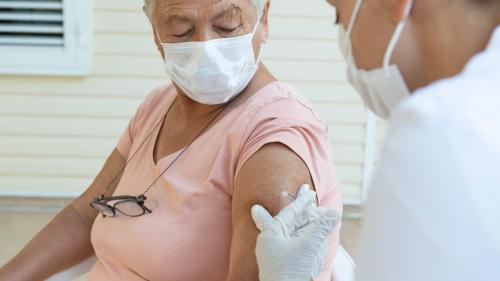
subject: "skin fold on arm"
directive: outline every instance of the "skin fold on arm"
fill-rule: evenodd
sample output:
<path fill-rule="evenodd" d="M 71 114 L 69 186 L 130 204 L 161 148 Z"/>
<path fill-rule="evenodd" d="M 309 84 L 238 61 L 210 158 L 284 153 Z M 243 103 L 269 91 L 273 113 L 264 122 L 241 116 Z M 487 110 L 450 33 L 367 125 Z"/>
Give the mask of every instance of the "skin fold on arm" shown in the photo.
<path fill-rule="evenodd" d="M 0 268 L 0 280 L 23 281 L 44 280 L 56 273 L 68 268 L 82 261 L 93 254 L 93 250 L 90 239 L 92 225 L 98 212 L 89 206 L 90 201 L 101 194 L 123 167 L 126 159 L 115 149 L 107 159 L 102 169 L 93 182 L 86 191 L 62 210 L 10 261 Z M 120 178 L 121 174 L 115 180 L 107 192 L 108 196 L 114 191 Z"/>
<path fill-rule="evenodd" d="M 232 213 L 233 231 L 230 259 L 229 281 L 258 281 L 258 269 L 255 254 L 256 239 L 259 232 L 251 217 L 251 209 L 254 204 L 259 204 L 265 207 L 274 216 L 289 202 L 280 195 L 285 190 L 295 195 L 300 186 L 306 183 L 313 187 L 312 181 L 308 168 L 301 158 L 286 146 L 279 143 L 272 143 L 264 146 L 248 159 L 239 172 L 234 188 Z"/>

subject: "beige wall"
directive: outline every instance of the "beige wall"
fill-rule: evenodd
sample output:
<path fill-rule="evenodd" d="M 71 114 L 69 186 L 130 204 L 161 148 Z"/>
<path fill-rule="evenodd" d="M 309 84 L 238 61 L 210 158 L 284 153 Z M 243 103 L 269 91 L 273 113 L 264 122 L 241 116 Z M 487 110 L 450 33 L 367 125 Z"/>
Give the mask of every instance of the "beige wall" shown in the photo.
<path fill-rule="evenodd" d="M 142 0 L 93 0 L 94 46 L 94 60 L 91 76 L 75 78 L 20 76 L 0 76 L 0 195 L 75 196 L 86 188 L 100 168 L 135 109 L 152 88 L 164 82 L 166 78 L 152 39 L 149 25 L 141 10 Z M 264 49 L 263 60 L 279 79 L 293 83 L 307 97 L 312 101 L 325 120 L 330 124 L 330 140 L 339 176 L 343 184 L 343 195 L 348 201 L 355 202 L 361 200 L 366 140 L 372 138 L 365 135 L 366 112 L 355 92 L 346 84 L 344 76 L 344 64 L 337 46 L 336 38 L 337 30 L 333 25 L 334 12 L 324 0 L 271 0 L 272 4 L 270 21 L 271 37 Z"/>

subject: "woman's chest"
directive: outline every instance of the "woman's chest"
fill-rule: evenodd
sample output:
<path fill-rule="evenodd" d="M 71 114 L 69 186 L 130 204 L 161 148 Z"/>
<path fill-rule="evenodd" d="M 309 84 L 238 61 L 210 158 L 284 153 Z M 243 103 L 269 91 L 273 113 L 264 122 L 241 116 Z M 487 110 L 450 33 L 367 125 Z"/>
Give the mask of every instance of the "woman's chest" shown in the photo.
<path fill-rule="evenodd" d="M 206 187 L 208 191 L 189 192 L 177 189 L 167 182 L 163 181 L 160 188 L 152 190 L 147 196 L 146 204 L 153 212 L 134 218 L 122 216 L 104 218 L 100 217 L 95 221 L 92 231 L 92 242 L 97 256 L 101 259 L 107 260 L 109 264 L 122 265 L 122 270 L 130 269 L 149 280 L 222 280 L 226 277 L 229 264 L 229 255 L 231 239 L 231 198 L 222 192 L 217 191 L 212 187 Z"/>
<path fill-rule="evenodd" d="M 156 166 L 150 157 L 140 156 L 126 168 L 114 195 L 139 195 L 149 188 L 145 204 L 153 213 L 134 218 L 120 216 L 109 218 L 99 217 L 94 224 L 92 231 L 92 243 L 99 258 L 114 261 L 108 263 L 122 265 L 123 270 L 131 269 L 149 280 L 223 280 L 227 275 L 231 237 L 232 180 L 230 158 L 222 145 L 213 143 L 208 146 L 199 143 L 193 146 L 194 150 L 187 150 L 182 155 L 178 152 L 161 159 Z"/>

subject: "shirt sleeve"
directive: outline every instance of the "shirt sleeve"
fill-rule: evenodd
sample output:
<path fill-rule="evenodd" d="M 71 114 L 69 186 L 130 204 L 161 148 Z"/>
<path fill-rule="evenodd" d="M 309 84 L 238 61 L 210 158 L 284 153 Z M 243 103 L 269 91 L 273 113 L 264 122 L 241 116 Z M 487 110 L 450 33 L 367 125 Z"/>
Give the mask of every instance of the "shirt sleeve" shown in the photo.
<path fill-rule="evenodd" d="M 243 144 L 236 171 L 235 179 L 239 171 L 246 161 L 263 146 L 270 143 L 280 143 L 288 147 L 302 159 L 308 168 L 318 196 L 319 205 L 330 209 L 334 209 L 341 213 L 342 207 L 339 191 L 339 184 L 332 161 L 327 136 L 327 125 L 317 117 L 311 109 L 300 101 L 293 98 L 284 98 L 261 108 L 250 123 L 247 129 L 247 135 Z M 325 267 L 320 276 L 317 280 L 331 280 L 331 266 L 339 241 L 339 226 L 331 238 L 328 255 L 325 261 Z"/>
<path fill-rule="evenodd" d="M 308 168 L 317 191 L 320 201 L 333 190 L 337 191 L 339 184 L 336 178 L 335 171 L 330 155 L 330 151 L 327 136 L 327 125 L 317 117 L 311 109 L 297 100 L 292 98 L 287 98 L 272 103 L 261 108 L 248 126 L 244 143 L 241 150 L 240 155 L 236 169 L 236 178 L 241 168 L 250 157 L 266 144 L 275 143 L 280 143 L 288 147 L 302 159 Z"/>
<path fill-rule="evenodd" d="M 139 109 L 131 118 L 127 126 L 118 141 L 116 145 L 116 148 L 120 153 L 123 157 L 128 158 L 131 148 L 134 139 L 136 134 L 135 129 L 135 124 Z"/>
<path fill-rule="evenodd" d="M 388 281 L 404 281 L 483 280 L 499 280 L 500 276 L 497 265 L 490 264 L 488 245 L 494 245 L 492 238 L 481 231 L 491 226 L 479 222 L 489 215 L 480 212 L 482 203 L 473 201 L 477 196 L 470 177 L 472 170 L 467 168 L 468 163 L 464 156 L 464 151 L 471 149 L 460 140 L 467 135 L 461 133 L 462 125 L 450 118 L 445 118 L 440 108 L 433 108 L 432 104 L 419 104 L 405 103 L 393 117 L 382 156 L 381 165 L 374 178 L 372 188 L 365 209 L 364 227 L 362 231 L 359 251 L 357 281 L 381 280 Z"/>

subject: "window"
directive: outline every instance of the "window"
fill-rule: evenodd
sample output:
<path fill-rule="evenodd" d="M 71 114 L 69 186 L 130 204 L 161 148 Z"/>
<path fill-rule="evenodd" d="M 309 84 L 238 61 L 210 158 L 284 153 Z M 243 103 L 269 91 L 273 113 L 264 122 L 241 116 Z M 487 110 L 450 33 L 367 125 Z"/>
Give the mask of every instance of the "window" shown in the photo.
<path fill-rule="evenodd" d="M 90 0 L 0 0 L 0 74 L 70 75 L 84 75 L 89 73 L 92 56 L 91 43 L 92 34 L 91 29 Z"/>

